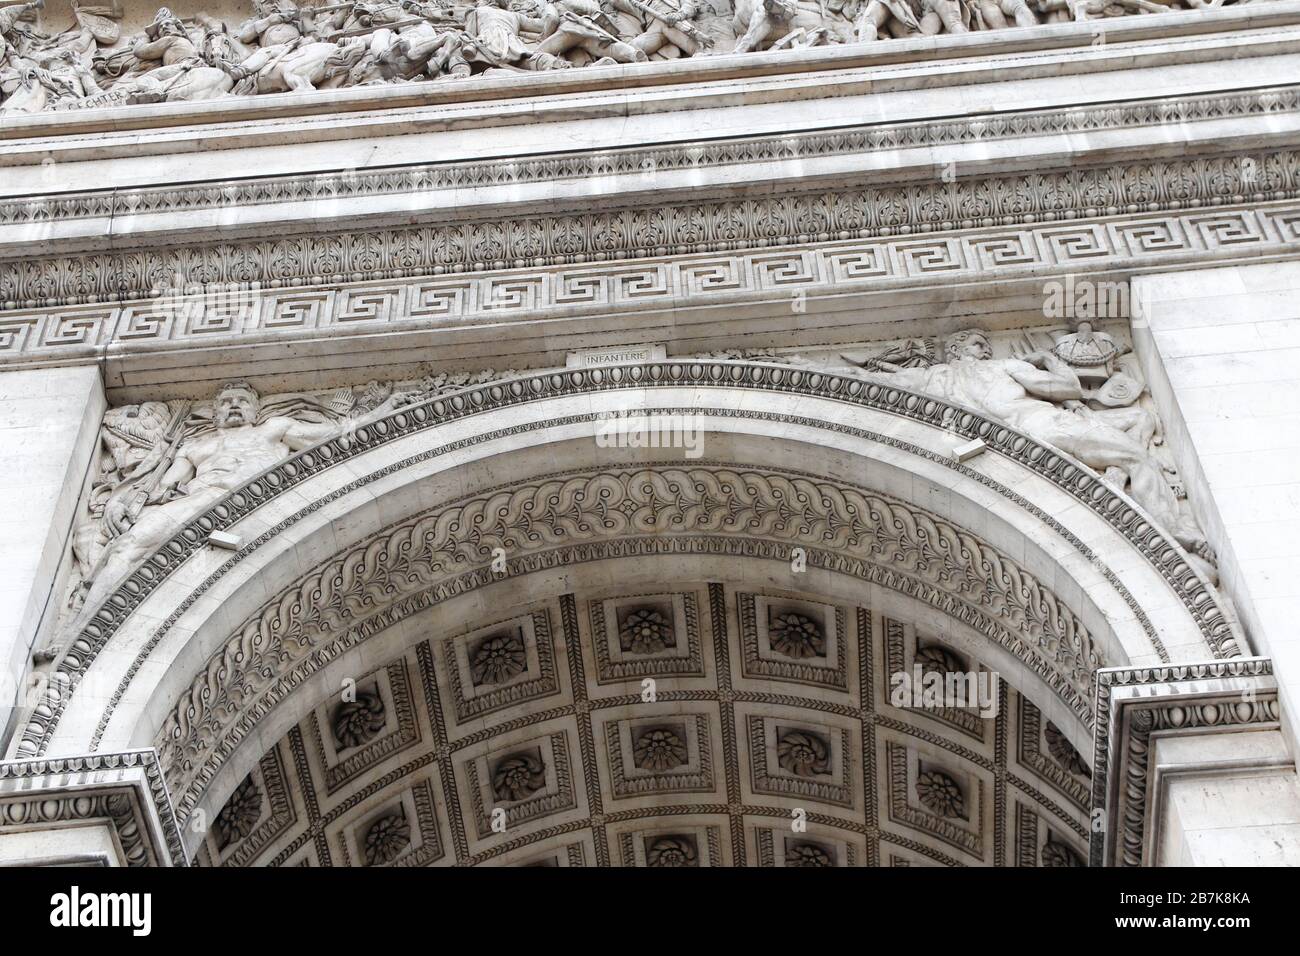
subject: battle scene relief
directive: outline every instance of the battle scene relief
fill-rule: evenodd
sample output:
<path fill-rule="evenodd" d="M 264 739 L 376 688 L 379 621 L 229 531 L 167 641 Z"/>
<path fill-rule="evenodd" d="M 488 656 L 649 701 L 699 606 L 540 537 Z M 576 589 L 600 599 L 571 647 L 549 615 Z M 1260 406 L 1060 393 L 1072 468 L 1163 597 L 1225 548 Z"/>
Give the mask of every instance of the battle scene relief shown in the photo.
<path fill-rule="evenodd" d="M 117 0 L 108 5 L 72 4 L 57 11 L 43 0 L 0 6 L 0 115 L 21 114 L 431 81 L 448 82 L 474 77 L 847 44 L 872 44 L 892 39 L 1032 27 L 1043 24 L 1210 8 L 1252 0 L 576 0 L 369 0 L 311 5 L 290 0 L 252 0 L 246 10 L 157 9 L 151 18 Z"/>

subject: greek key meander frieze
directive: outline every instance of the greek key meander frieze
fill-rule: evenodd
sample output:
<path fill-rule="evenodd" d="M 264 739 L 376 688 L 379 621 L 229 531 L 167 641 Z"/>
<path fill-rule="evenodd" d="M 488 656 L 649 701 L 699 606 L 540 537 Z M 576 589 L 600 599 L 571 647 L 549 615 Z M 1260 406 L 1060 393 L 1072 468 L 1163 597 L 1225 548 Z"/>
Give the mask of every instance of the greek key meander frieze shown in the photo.
<path fill-rule="evenodd" d="M 882 843 L 908 862 L 955 866 L 1003 863 L 1024 833 L 1011 831 L 1011 816 L 1032 807 L 1043 833 L 1081 859 L 1087 835 L 1084 807 L 1058 801 L 1048 778 L 1022 763 L 1006 741 L 1025 737 L 1019 719 L 1030 702 L 1002 682 L 1006 707 L 984 717 L 979 738 L 954 739 L 926 710 L 896 707 L 889 692 L 892 670 L 880 636 L 902 628 L 913 642 L 917 627 L 841 599 L 779 589 L 747 592 L 738 583 L 677 581 L 643 593 L 611 589 L 596 578 L 592 586 L 515 605 L 508 621 L 559 620 L 553 639 L 569 666 L 563 682 L 468 723 L 458 719 L 471 688 L 449 680 L 462 647 L 479 647 L 483 633 L 500 634 L 502 623 L 418 630 L 397 656 L 355 680 L 381 700 L 366 709 L 395 710 L 387 676 L 408 673 L 419 687 L 401 718 L 387 724 L 389 735 L 414 741 L 403 750 L 373 755 L 366 774 L 350 777 L 341 787 L 332 781 L 355 747 L 334 754 L 311 747 L 349 697 L 335 690 L 267 751 L 230 794 L 196 852 L 199 865 L 418 865 L 533 864 L 559 846 L 585 845 L 584 853 L 566 855 L 571 865 L 794 866 L 880 865 Z M 741 663 L 745 624 L 736 612 L 742 601 L 757 598 L 774 605 L 770 620 L 781 623 L 795 605 L 837 621 L 835 647 L 815 648 L 812 656 L 840 673 L 832 699 L 794 674 L 747 674 Z M 600 647 L 646 659 L 702 646 L 709 675 L 663 677 L 655 702 L 643 701 L 636 679 L 613 684 L 600 674 Z M 588 632 L 596 607 L 632 618 L 638 608 L 680 606 L 688 596 L 709 613 L 639 629 L 635 647 L 617 628 Z M 306 798 L 295 807 L 283 799 L 286 776 Z M 792 831 L 788 822 L 792 805 L 803 809 L 808 827 Z M 536 636 L 523 637 L 526 659 Z M 500 814 L 504 829 L 488 823 Z"/>
<path fill-rule="evenodd" d="M 106 344 L 216 338 L 258 332 L 357 329 L 372 323 L 502 316 L 562 308 L 615 308 L 765 291 L 778 293 L 825 284 L 919 281 L 1025 270 L 1108 267 L 1194 255 L 1254 255 L 1295 245 L 1297 212 L 1293 204 L 1266 201 L 1249 208 L 1232 208 L 1250 197 L 1282 201 L 1300 194 L 1300 153 L 1286 152 L 1254 157 L 1209 158 L 899 187 L 847 188 L 813 193 L 423 226 L 20 260 L 0 266 L 0 308 L 16 314 L 0 319 L 0 355 Z M 187 303 L 186 286 L 220 293 L 215 303 Z M 811 247 L 796 252 L 777 248 L 797 244 Z"/>
<path fill-rule="evenodd" d="M 87 622 L 58 663 L 48 695 L 34 710 L 18 750 L 26 756 L 41 753 L 70 698 L 70 690 L 107 641 L 145 597 L 214 531 L 230 526 L 263 502 L 339 461 L 438 423 L 550 395 L 574 394 L 650 384 L 697 386 L 706 383 L 820 395 L 887 410 L 971 438 L 979 437 L 994 449 L 1058 484 L 1105 519 L 1150 561 L 1183 601 L 1214 655 L 1239 655 L 1235 636 L 1212 591 L 1188 564 L 1181 550 L 1092 474 L 1012 430 L 942 402 L 884 386 L 824 372 L 727 362 L 681 362 L 571 371 L 520 378 L 431 399 L 327 441 L 268 470 L 190 522 L 117 588 L 101 608 L 91 608 Z M 985 477 L 904 442 L 840 425 L 834 427 L 943 461 L 1029 508 L 1028 504 Z M 1106 575 L 1142 620 L 1141 611 L 1110 573 Z M 384 470 L 388 474 L 414 463 L 410 460 Z M 1144 626 L 1159 651 L 1159 641 L 1147 622 Z M 810 426 L 829 427 L 823 422 L 807 421 Z M 184 606 L 209 586 L 209 580 Z"/>
<path fill-rule="evenodd" d="M 1189 123 L 1202 120 L 1275 115 L 1300 111 L 1300 90 L 1289 85 L 1232 94 L 1206 94 L 1093 107 L 1036 110 L 938 121 L 867 125 L 824 133 L 798 132 L 650 148 L 591 151 L 554 157 L 414 165 L 380 171 L 350 170 L 304 176 L 265 177 L 197 186 L 165 186 L 94 191 L 0 201 L 0 225 L 214 209 L 305 201 L 334 200 L 607 176 L 646 175 L 729 165 L 827 157 L 928 146 L 956 145 L 1012 138 Z M 1276 171 L 1251 167 L 1251 182 L 1238 182 L 1237 199 L 1227 191 L 1186 197 L 1204 202 L 1278 199 L 1279 180 Z M 1099 209 L 1118 211 L 1128 204 L 1119 199 L 1125 176 L 1112 177 L 1110 200 L 1093 203 Z M 1221 189 L 1230 188 L 1242 158 L 1229 159 Z M 981 191 L 966 183 L 960 189 Z M 972 206 L 969 198 L 956 207 Z M 959 218 L 975 222 L 974 214 Z"/>

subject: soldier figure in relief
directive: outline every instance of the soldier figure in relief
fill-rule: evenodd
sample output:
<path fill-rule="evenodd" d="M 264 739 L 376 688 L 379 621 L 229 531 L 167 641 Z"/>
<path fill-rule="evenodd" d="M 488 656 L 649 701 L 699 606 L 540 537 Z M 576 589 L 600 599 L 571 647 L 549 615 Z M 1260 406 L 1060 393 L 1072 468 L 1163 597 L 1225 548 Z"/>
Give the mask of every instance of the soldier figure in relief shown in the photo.
<path fill-rule="evenodd" d="M 849 25 L 847 20 L 808 0 L 735 0 L 734 26 L 739 37 L 733 52 L 746 52 L 776 48 L 791 44 L 797 36 L 803 40 L 799 45 L 809 45 L 831 39 L 843 42 L 850 38 Z"/>
<path fill-rule="evenodd" d="M 1002 29 L 1013 26 L 1018 27 L 1031 27 L 1039 24 L 1038 18 L 1026 0 L 977 0 L 977 7 L 985 29 Z"/>
<path fill-rule="evenodd" d="M 0 6 L 0 54 L 5 50 L 4 44 L 6 40 L 15 41 L 17 37 L 10 34 L 19 34 L 23 29 L 18 25 L 23 22 L 31 22 L 35 20 L 35 15 L 44 8 L 44 0 L 34 0 L 30 2 Z"/>
<path fill-rule="evenodd" d="M 563 58 L 570 63 L 597 64 L 645 62 L 647 55 L 640 48 L 621 39 L 608 28 L 618 29 L 596 0 L 546 0 L 540 7 L 540 42 L 536 45 L 539 53 Z"/>
<path fill-rule="evenodd" d="M 39 112 L 46 109 L 199 100 L 226 96 L 468 77 L 484 71 L 546 70 L 699 56 L 715 53 L 781 50 L 831 44 L 1030 26 L 1045 22 L 1136 15 L 1184 8 L 1217 9 L 1225 0 L 367 0 L 299 6 L 300 0 L 252 0 L 253 15 L 231 26 L 201 11 L 182 19 L 164 7 L 135 43 L 120 43 L 121 0 L 91 7 L 72 2 L 75 25 L 51 38 L 33 27 L 46 0 L 19 3 L 0 1 L 0 114 Z M 318 45 L 343 39 L 337 52 Z M 358 58 L 356 40 L 368 46 Z"/>
<path fill-rule="evenodd" d="M 544 25 L 540 17 L 526 16 L 511 8 L 509 0 L 480 0 L 466 17 L 464 49 L 467 59 L 482 62 L 497 67 L 511 67 L 532 70 L 566 69 L 571 65 L 561 57 L 531 49 L 520 37 L 525 29 L 538 34 Z"/>
<path fill-rule="evenodd" d="M 621 31 L 633 37 L 629 42 L 648 57 L 664 51 L 665 56 L 693 56 L 712 46 L 713 39 L 694 23 L 700 12 L 702 5 L 695 0 L 610 0 L 611 15 Z"/>
<path fill-rule="evenodd" d="M 133 91 L 130 102 L 143 103 L 177 100 L 193 101 L 221 96 L 233 89 L 234 80 L 222 69 L 210 66 L 203 58 L 183 22 L 164 6 L 158 10 L 154 20 L 146 29 L 144 37 L 136 40 L 132 46 L 133 55 L 141 62 L 160 61 L 160 65 L 149 69 L 132 81 Z"/>
<path fill-rule="evenodd" d="M 278 46 L 260 48 L 239 64 L 226 69 L 241 78 L 237 91 L 242 93 L 301 92 L 340 85 L 349 73 L 366 54 L 368 41 L 363 37 L 350 37 L 333 42 L 302 39 Z"/>
<path fill-rule="evenodd" d="M 891 35 L 898 37 L 917 35 L 933 36 L 942 33 L 956 34 L 970 32 L 959 0 L 868 0 L 854 23 L 858 40 L 869 41 L 878 39 L 879 31 L 888 26 Z"/>
<path fill-rule="evenodd" d="M 254 16 L 241 24 L 237 40 L 246 45 L 256 44 L 263 47 L 291 43 L 314 31 L 315 25 L 310 13 L 306 11 L 301 11 L 289 0 L 253 0 Z"/>

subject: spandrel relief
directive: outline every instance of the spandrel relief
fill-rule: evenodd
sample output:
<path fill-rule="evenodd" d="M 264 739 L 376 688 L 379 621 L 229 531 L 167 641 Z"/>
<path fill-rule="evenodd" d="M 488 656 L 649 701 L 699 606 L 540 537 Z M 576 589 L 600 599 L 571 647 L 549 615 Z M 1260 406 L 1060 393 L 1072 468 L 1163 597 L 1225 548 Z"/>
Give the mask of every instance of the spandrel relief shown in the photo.
<path fill-rule="evenodd" d="M 224 384 L 209 402 L 151 402 L 110 409 L 102 426 L 99 464 L 83 518 L 74 536 L 74 551 L 86 608 L 95 609 L 125 575 L 194 516 L 256 475 L 293 454 L 383 413 L 394 405 L 390 388 L 374 384 L 363 389 L 340 389 L 322 396 L 298 394 L 263 399 L 253 387 L 241 381 Z"/>
<path fill-rule="evenodd" d="M 790 363 L 888 383 L 973 409 L 1077 458 L 1116 490 L 1127 494 L 1182 545 L 1203 575 L 1215 580 L 1214 556 L 1192 514 L 1159 421 L 1122 330 L 1102 330 L 1083 320 L 1072 327 L 993 334 L 971 329 L 940 338 L 921 336 L 893 342 L 792 353 L 780 349 L 735 347 L 695 357 L 727 360 Z M 413 380 L 315 393 L 262 396 L 245 383 L 226 383 L 209 402 L 155 401 L 109 409 L 102 426 L 99 463 L 73 543 L 78 579 L 70 604 L 93 610 L 138 563 L 198 514 L 257 474 L 305 448 L 386 413 L 468 387 L 519 374 L 491 369 L 475 373 L 437 373 Z"/>
<path fill-rule="evenodd" d="M 147 401 L 108 409 L 101 427 L 98 461 L 73 540 L 75 579 L 69 601 L 70 608 L 93 611 L 135 566 L 194 518 L 231 491 L 295 453 L 396 410 L 460 389 L 516 374 L 488 369 L 473 373 L 436 373 L 417 379 L 339 388 L 319 392 L 264 395 L 244 381 L 225 382 L 208 401 Z"/>
<path fill-rule="evenodd" d="M 117 0 L 108 5 L 72 4 L 57 11 L 43 0 L 0 6 L 0 114 L 16 114 L 418 82 L 451 81 L 477 76 L 627 64 L 722 54 L 789 50 L 814 46 L 880 43 L 891 39 L 1034 27 L 1043 23 L 1153 14 L 1176 9 L 1216 9 L 1222 5 L 1204 0 L 708 0 L 374 0 L 308 5 L 289 0 L 250 0 L 246 16 L 218 16 L 194 7 L 160 7 L 147 22 Z"/>
<path fill-rule="evenodd" d="M 1067 454 L 1094 470 L 1108 485 L 1130 497 L 1187 551 L 1192 562 L 1209 580 L 1216 580 L 1215 557 L 1190 510 L 1185 491 L 1137 364 L 1121 332 L 1103 331 L 1086 319 L 1064 329 L 992 334 L 975 329 L 959 331 L 939 339 L 925 337 L 863 348 L 777 356 L 773 360 L 825 369 L 891 385 L 967 407 Z"/>

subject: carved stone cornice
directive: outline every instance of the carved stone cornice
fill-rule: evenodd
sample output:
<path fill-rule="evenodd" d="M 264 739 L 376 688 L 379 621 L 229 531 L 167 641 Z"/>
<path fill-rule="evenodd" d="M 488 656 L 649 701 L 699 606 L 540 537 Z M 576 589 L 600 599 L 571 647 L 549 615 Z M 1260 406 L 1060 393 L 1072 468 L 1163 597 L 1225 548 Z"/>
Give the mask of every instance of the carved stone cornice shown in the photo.
<path fill-rule="evenodd" d="M 179 282 L 249 290 L 301 289 L 318 298 L 343 283 L 518 270 L 501 276 L 505 306 L 520 299 L 509 291 L 541 284 L 539 270 L 576 264 L 876 239 L 922 272 L 1030 264 L 1039 233 L 1059 247 L 1087 246 L 1082 256 L 1091 260 L 1124 249 L 1133 232 L 1165 253 L 1172 244 L 1159 233 L 1208 232 L 1229 242 L 1249 242 L 1253 233 L 1240 222 L 1263 211 L 1221 213 L 1213 208 L 1249 201 L 1282 200 L 1300 197 L 1300 150 L 1261 155 L 1214 156 L 964 180 L 864 187 L 859 184 L 788 194 L 528 214 L 397 228 L 361 229 L 67 255 L 6 261 L 0 267 L 0 309 L 7 311 L 98 304 L 97 313 L 113 312 L 108 303 L 142 299 L 142 321 L 159 308 L 158 296 Z M 975 259 L 953 261 L 959 239 L 939 239 L 928 234 L 998 226 L 1004 231 L 989 243 L 975 234 Z M 422 318 L 418 303 L 395 318 Z M 1134 218 L 1170 210 L 1155 224 Z M 857 266 L 880 274 L 881 266 Z M 1120 240 L 1105 238 L 1113 227 Z M 1101 217 L 1124 216 L 1112 224 Z M 1052 224 L 1032 231 L 1024 226 Z"/>
<path fill-rule="evenodd" d="M 1091 866 L 1150 866 L 1153 858 L 1148 835 L 1148 805 L 1156 768 L 1150 762 L 1153 735 L 1169 736 L 1222 730 L 1267 729 L 1279 724 L 1279 702 L 1271 658 L 1243 657 L 1238 659 L 1132 668 L 1106 668 L 1097 672 L 1097 701 L 1094 726 L 1093 823 L 1090 845 Z"/>
<path fill-rule="evenodd" d="M 326 200 L 339 200 L 614 176 L 636 176 L 737 165 L 850 156 L 927 147 L 958 146 L 1032 137 L 1121 130 L 1300 113 L 1300 86 L 1274 86 L 1239 92 L 1164 97 L 1150 100 L 984 114 L 933 121 L 865 124 L 826 131 L 805 131 L 639 148 L 599 150 L 507 158 L 251 178 L 228 182 L 91 190 L 0 200 L 0 225 L 158 214 Z M 1193 187 L 1178 198 L 1191 204 L 1275 200 L 1279 182 L 1278 173 L 1258 168 L 1256 182 L 1238 184 L 1235 197 L 1228 178 L 1218 188 Z M 1131 203 L 1148 210 L 1159 187 L 1149 187 L 1131 201 L 1117 193 L 1093 203 L 1101 212 L 1118 212 Z M 992 189 L 984 181 L 953 183 L 957 207 L 970 200 L 964 195 Z M 980 218 L 1002 218 L 1008 211 L 990 207 L 984 216 L 966 215 L 958 225 L 975 226 Z M 930 205 L 913 188 L 909 211 L 924 213 Z M 936 221 L 920 219 L 899 225 L 942 225 Z M 1112 167 L 1109 178 L 1122 181 L 1126 174 Z M 1045 203 L 1044 209 L 1065 210 L 1058 201 Z M 1061 164 L 1073 164 L 1074 157 L 1061 157 Z M 1023 217 L 1025 210 L 1017 207 L 1011 214 Z"/>
<path fill-rule="evenodd" d="M 1211 587 L 1189 566 L 1181 549 L 1131 504 L 1083 466 L 1010 428 L 944 402 L 879 384 L 823 372 L 744 362 L 686 361 L 565 370 L 488 383 L 406 408 L 296 455 L 259 476 L 190 522 L 131 574 L 92 616 L 57 665 L 48 696 L 35 709 L 17 750 L 22 755 L 42 753 L 71 695 L 59 690 L 73 687 L 113 635 L 157 586 L 205 543 L 212 532 L 227 529 L 274 497 L 340 462 L 445 422 L 542 399 L 629 388 L 662 387 L 734 387 L 822 397 L 895 414 L 947 431 L 960 440 L 981 439 L 991 448 L 1053 483 L 1092 510 L 1127 540 L 1175 591 L 1214 655 L 1232 658 L 1240 654 L 1234 629 Z"/>
<path fill-rule="evenodd" d="M 153 748 L 115 753 L 99 753 L 81 756 L 0 761 L 0 835 L 7 830 L 32 830 L 98 822 L 110 825 L 128 866 L 187 866 L 168 790 Z"/>
<path fill-rule="evenodd" d="M 351 348 L 346 339 L 379 331 L 427 336 L 433 323 L 441 330 L 472 328 L 476 323 L 596 316 L 620 323 L 629 311 L 675 310 L 737 302 L 782 304 L 787 312 L 792 297 L 919 289 L 942 282 L 998 282 L 1101 271 L 1113 273 L 1300 253 L 1300 206 L 1292 201 L 1218 207 L 1204 189 L 1222 189 L 1222 199 L 1240 198 L 1237 159 L 1188 161 L 1180 178 L 1166 180 L 1142 166 L 1125 185 L 1081 172 L 1059 176 L 1060 193 L 1038 193 L 1032 184 L 1052 177 L 1021 177 L 1009 184 L 1004 202 L 1023 202 L 1020 215 L 998 206 L 1007 225 L 947 232 L 908 225 L 914 214 L 938 218 L 962 214 L 958 196 L 986 204 L 992 196 L 915 186 L 935 202 L 899 193 L 890 204 L 857 206 L 851 193 L 838 192 L 605 214 L 530 221 L 285 239 L 167 251 L 149 250 L 10 264 L 0 274 L 9 312 L 0 316 L 0 364 L 59 364 L 211 345 L 280 348 L 285 340 L 320 341 L 328 348 Z M 167 287 L 176 275 L 203 276 L 222 292 L 192 297 L 166 295 L 121 305 L 107 303 L 38 308 L 37 301 L 109 299 Z M 1105 202 L 1126 190 L 1178 209 L 1167 213 L 1132 212 L 1100 219 L 1071 218 L 1068 202 Z M 1300 194 L 1300 153 L 1271 159 L 1263 174 L 1283 194 Z M 862 217 L 873 218 L 874 239 L 838 239 Z M 600 242 L 611 246 L 588 264 L 510 267 L 521 262 L 583 261 Z M 319 286 L 286 288 L 303 276 Z M 685 254 L 698 247 L 722 252 Z M 731 230 L 747 238 L 720 239 Z M 757 251 L 725 251 L 754 244 Z"/>

